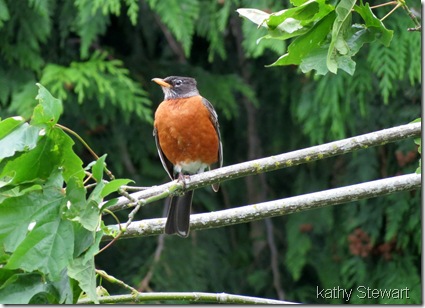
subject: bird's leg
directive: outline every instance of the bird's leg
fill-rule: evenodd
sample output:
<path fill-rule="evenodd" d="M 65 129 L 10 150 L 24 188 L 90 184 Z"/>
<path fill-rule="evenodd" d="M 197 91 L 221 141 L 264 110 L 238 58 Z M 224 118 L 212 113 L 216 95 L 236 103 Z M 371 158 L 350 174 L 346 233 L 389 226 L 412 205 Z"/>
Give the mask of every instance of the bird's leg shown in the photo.
<path fill-rule="evenodd" d="M 178 181 L 183 183 L 183 191 L 182 195 L 184 195 L 184 191 L 186 190 L 186 184 L 189 179 L 190 181 L 190 175 L 187 175 L 181 172 L 179 172 L 177 180 L 178 180 Z"/>

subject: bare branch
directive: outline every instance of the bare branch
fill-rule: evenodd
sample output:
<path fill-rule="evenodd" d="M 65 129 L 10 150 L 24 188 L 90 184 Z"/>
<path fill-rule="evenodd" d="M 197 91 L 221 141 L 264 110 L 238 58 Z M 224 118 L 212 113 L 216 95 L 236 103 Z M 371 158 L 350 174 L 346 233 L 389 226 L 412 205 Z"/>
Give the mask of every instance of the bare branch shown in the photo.
<path fill-rule="evenodd" d="M 244 223 L 269 217 L 280 216 L 302 211 L 319 208 L 327 206 L 347 203 L 359 200 L 381 196 L 401 191 L 405 191 L 417 189 L 421 186 L 421 174 L 410 174 L 384 179 L 338 188 L 277 200 L 214 212 L 208 213 L 191 215 L 190 221 L 190 225 L 191 230 L 198 230 L 221 227 L 236 224 Z M 120 239 L 153 235 L 158 235 L 163 233 L 165 222 L 165 218 L 157 218 L 133 222 L 122 235 Z M 119 225 L 112 225 L 107 227 L 115 231 L 119 229 Z M 104 236 L 103 240 L 111 240 L 111 237 Z"/>
<path fill-rule="evenodd" d="M 224 167 L 203 173 L 191 176 L 186 185 L 187 190 L 195 189 L 216 183 L 250 175 L 254 175 L 293 166 L 347 153 L 404 139 L 420 136 L 421 132 L 421 122 L 404 125 L 374 132 L 321 145 L 255 160 Z M 135 199 L 145 199 L 162 194 L 162 199 L 169 195 L 172 191 L 183 192 L 183 184 L 173 181 L 162 185 L 153 187 L 130 195 Z M 116 211 L 135 206 L 126 197 L 120 197 L 115 205 L 107 208 L 112 211 Z M 159 197 L 154 200 L 160 199 Z"/>
<path fill-rule="evenodd" d="M 208 302 L 212 303 L 229 304 L 298 304 L 293 302 L 284 301 L 254 297 L 228 294 L 226 293 L 215 293 L 193 292 L 150 292 L 146 293 L 139 293 L 127 295 L 120 295 L 99 297 L 99 304 L 134 303 L 152 301 L 167 301 L 171 300 L 188 301 L 199 303 L 204 303 Z M 93 302 L 89 299 L 85 298 L 78 301 L 78 304 L 89 304 Z"/>

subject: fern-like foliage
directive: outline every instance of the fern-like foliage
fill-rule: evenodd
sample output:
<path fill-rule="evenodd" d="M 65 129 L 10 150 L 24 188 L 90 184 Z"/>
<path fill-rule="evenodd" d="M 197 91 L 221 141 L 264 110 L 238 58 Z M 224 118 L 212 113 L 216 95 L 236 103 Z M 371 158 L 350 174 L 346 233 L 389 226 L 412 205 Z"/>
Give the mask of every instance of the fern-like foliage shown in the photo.
<path fill-rule="evenodd" d="M 95 7 L 93 1 L 83 0 L 75 0 L 75 6 L 77 7 L 78 13 L 74 25 L 76 31 L 81 39 L 80 53 L 82 58 L 87 58 L 89 54 L 89 48 L 90 46 L 98 36 L 104 34 L 108 25 L 110 21 L 110 16 L 102 13 L 102 9 L 99 7 Z"/>
<path fill-rule="evenodd" d="M 393 19 L 388 21 L 389 26 L 396 28 L 393 40 L 389 48 L 384 48 L 373 43 L 370 47 L 369 55 L 367 59 L 372 71 L 377 77 L 377 83 L 381 93 L 384 103 L 388 104 L 390 98 L 396 91 L 400 89 L 399 82 L 408 76 L 412 85 L 420 81 L 421 70 L 420 49 L 420 33 L 406 31 L 410 24 L 410 20 L 404 16 L 404 11 L 399 14 L 394 14 Z"/>
<path fill-rule="evenodd" d="M 199 15 L 201 6 L 199 1 L 195 0 L 170 0 L 166 1 L 152 0 L 148 0 L 149 7 L 157 13 L 161 20 L 168 28 L 182 45 L 185 55 L 188 56 L 192 45 L 192 38 L 195 31 L 195 21 Z"/>
<path fill-rule="evenodd" d="M 202 1 L 202 13 L 196 24 L 196 33 L 208 40 L 210 44 L 208 52 L 208 61 L 210 62 L 214 61 L 214 57 L 217 53 L 221 59 L 225 59 L 227 55 L 225 48 L 224 34 L 232 6 L 231 1 L 226 1 L 221 5 L 215 1 Z"/>
<path fill-rule="evenodd" d="M 46 42 L 51 30 L 52 25 L 50 17 L 48 13 L 52 1 L 30 1 L 27 5 L 27 1 L 19 0 L 17 1 L 9 1 L 6 6 L 5 2 L 0 2 L 0 21 L 8 21 L 0 27 L 0 54 L 9 64 L 31 69 L 35 71 L 41 68 L 44 62 L 40 52 L 42 43 Z"/>
<path fill-rule="evenodd" d="M 61 99 L 65 100 L 70 92 L 76 93 L 79 104 L 88 99 L 96 100 L 101 108 L 105 108 L 108 102 L 124 111 L 125 120 L 128 120 L 131 113 L 135 113 L 139 117 L 147 121 L 151 121 L 150 101 L 147 97 L 147 93 L 134 81 L 129 76 L 129 71 L 122 66 L 122 61 L 118 60 L 107 60 L 107 53 L 95 52 L 88 61 L 82 62 L 72 62 L 69 67 L 53 64 L 47 65 L 43 71 L 41 82 L 50 88 L 52 93 Z"/>

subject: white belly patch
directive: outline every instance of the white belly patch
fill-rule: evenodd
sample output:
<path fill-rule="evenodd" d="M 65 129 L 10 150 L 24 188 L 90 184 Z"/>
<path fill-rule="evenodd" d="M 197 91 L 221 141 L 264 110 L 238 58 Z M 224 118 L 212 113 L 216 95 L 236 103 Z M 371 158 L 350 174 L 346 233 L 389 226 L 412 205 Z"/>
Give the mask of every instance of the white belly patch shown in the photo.
<path fill-rule="evenodd" d="M 185 162 L 179 163 L 174 166 L 174 172 L 177 173 L 182 173 L 195 174 L 204 172 L 204 171 L 208 166 L 207 164 L 203 163 L 200 161 L 194 161 L 190 162 Z"/>

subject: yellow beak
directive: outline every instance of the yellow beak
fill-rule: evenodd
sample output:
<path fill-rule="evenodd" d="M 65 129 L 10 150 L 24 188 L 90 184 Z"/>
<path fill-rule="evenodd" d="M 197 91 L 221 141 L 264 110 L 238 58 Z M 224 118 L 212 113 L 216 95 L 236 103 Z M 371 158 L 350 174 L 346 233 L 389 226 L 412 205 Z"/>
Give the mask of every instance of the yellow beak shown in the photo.
<path fill-rule="evenodd" d="M 168 83 L 163 80 L 164 79 L 158 78 L 153 78 L 152 81 L 153 81 L 162 87 L 166 87 L 168 88 L 172 87 L 171 84 Z"/>

